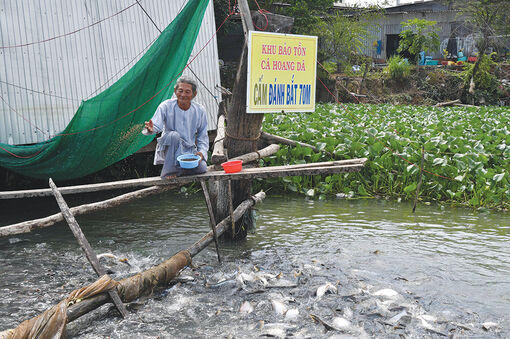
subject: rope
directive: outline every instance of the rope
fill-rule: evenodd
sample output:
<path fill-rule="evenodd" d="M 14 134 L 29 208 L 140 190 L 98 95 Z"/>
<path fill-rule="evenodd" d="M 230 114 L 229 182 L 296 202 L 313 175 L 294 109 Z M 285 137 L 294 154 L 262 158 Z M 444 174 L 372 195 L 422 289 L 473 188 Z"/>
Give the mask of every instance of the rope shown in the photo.
<path fill-rule="evenodd" d="M 72 101 L 81 101 L 81 99 L 71 98 L 55 95 L 50 94 L 24 87 L 7 82 L 0 80 L 0 83 L 3 83 L 9 86 L 10 86 L 28 91 L 40 94 L 51 97 Z"/>
<path fill-rule="evenodd" d="M 261 132 L 259 132 L 258 136 L 254 138 L 247 138 L 235 136 L 228 134 L 228 133 L 226 130 L 225 133 L 229 138 L 235 139 L 233 140 L 248 141 L 256 141 L 260 138 L 261 134 Z"/>
<path fill-rule="evenodd" d="M 127 67 L 143 53 L 152 45 L 157 38 L 158 37 L 156 37 L 139 53 L 132 59 L 123 67 L 116 73 L 108 79 L 99 87 L 89 95 L 88 94 L 87 99 L 90 98 L 102 88 L 106 85 L 114 78 L 120 73 Z"/>
<path fill-rule="evenodd" d="M 31 121 L 24 117 L 25 116 L 17 112 L 14 108 L 10 106 L 8 102 L 0 95 L 0 99 L 14 112 L 24 120 L 30 124 L 30 125 L 34 127 L 38 130 L 40 131 L 45 135 L 47 134 L 40 128 L 31 122 Z"/>
<path fill-rule="evenodd" d="M 21 44 L 17 45 L 5 46 L 0 46 L 0 49 L 16 48 L 28 46 L 36 44 L 44 43 L 50 41 L 67 36 L 74 34 L 78 32 L 96 25 L 102 22 L 120 14 L 123 12 L 136 5 L 136 3 L 134 3 L 129 6 L 116 13 L 89 25 L 78 29 L 74 31 L 60 35 L 54 37 L 39 41 Z"/>
<path fill-rule="evenodd" d="M 266 26 L 265 24 L 264 28 L 260 28 L 254 24 L 255 27 L 260 31 L 265 31 L 267 28 L 269 23 L 268 20 L 266 13 L 270 14 L 270 12 L 264 9 L 262 9 L 257 1 L 258 0 L 255 0 L 255 2 L 258 8 L 258 12 L 263 15 L 266 21 Z"/>
<path fill-rule="evenodd" d="M 197 79 L 207 91 L 213 98 L 216 102 L 217 105 L 220 105 L 219 104 L 216 97 L 210 90 L 202 81 L 194 71 L 189 66 L 187 67 L 191 72 Z M 150 15 L 148 13 L 143 7 L 138 0 L 136 0 L 136 1 L 140 7 L 152 23 L 159 32 L 162 33 L 162 31 L 157 25 Z"/>

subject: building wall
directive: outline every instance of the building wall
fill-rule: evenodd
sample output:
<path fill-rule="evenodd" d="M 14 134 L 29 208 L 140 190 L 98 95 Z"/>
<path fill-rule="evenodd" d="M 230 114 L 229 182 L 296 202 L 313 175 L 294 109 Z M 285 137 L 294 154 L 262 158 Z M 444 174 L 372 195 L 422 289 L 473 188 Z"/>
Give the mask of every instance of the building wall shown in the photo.
<path fill-rule="evenodd" d="M 0 47 L 13 46 L 55 38 L 45 42 L 12 48 L 0 48 L 0 142 L 12 144 L 27 144 L 45 141 L 63 129 L 72 118 L 81 101 L 92 97 L 114 83 L 134 65 L 159 35 L 158 30 L 136 2 L 129 0 L 87 0 L 77 1 L 55 0 L 5 0 L 0 2 Z M 220 83 L 213 5 L 210 1 L 191 59 L 200 53 L 190 66 L 192 72 L 186 68 L 184 74 L 193 77 L 198 76 L 211 93 L 199 82 L 199 93 L 196 100 L 207 107 L 209 129 L 215 129 L 217 110 L 221 95 L 217 87 Z M 173 20 L 188 0 L 154 0 L 149 2 L 140 2 L 161 31 Z M 209 44 L 200 52 L 210 39 Z"/>
<path fill-rule="evenodd" d="M 438 33 L 441 42 L 447 41 L 451 36 L 453 23 L 459 20 L 457 12 L 453 11 L 440 11 L 442 12 L 431 11 L 415 12 L 407 11 L 405 12 L 388 12 L 379 22 L 380 28 L 375 30 L 372 33 L 372 41 L 365 41 L 365 46 L 364 53 L 368 56 L 379 59 L 386 59 L 387 45 L 387 39 L 388 35 L 398 35 L 402 30 L 401 22 L 416 18 L 432 21 L 436 21 L 439 28 Z M 374 41 L 379 40 L 382 42 L 381 54 L 377 54 L 377 49 L 374 45 Z M 438 58 L 442 57 L 442 48 L 434 53 L 427 53 L 434 58 Z"/>

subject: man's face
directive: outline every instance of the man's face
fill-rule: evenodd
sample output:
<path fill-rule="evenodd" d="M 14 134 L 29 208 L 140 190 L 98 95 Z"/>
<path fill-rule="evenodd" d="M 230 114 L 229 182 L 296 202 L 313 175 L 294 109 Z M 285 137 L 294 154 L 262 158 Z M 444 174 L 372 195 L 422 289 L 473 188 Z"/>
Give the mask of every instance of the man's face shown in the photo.
<path fill-rule="evenodd" d="M 177 88 L 175 92 L 179 106 L 185 107 L 189 107 L 191 101 L 195 96 L 192 89 L 192 85 L 191 84 L 183 83 L 179 83 Z"/>

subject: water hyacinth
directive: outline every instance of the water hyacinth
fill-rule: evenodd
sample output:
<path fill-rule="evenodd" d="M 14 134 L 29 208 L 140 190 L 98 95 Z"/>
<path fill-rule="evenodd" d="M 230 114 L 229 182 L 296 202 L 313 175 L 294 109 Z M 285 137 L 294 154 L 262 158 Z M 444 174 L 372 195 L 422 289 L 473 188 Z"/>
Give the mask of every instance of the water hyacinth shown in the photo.
<path fill-rule="evenodd" d="M 283 190 L 301 193 L 309 197 L 322 199 L 342 193 L 346 196 L 368 197 L 381 196 L 402 199 L 414 199 L 420 172 L 421 159 L 423 155 L 424 168 L 419 196 L 420 201 L 433 201 L 457 205 L 465 205 L 475 208 L 490 208 L 506 210 L 510 209 L 510 109 L 506 107 L 442 107 L 338 104 L 320 104 L 313 113 L 266 114 L 262 128 L 267 132 L 314 145 L 320 149 L 321 153 L 314 153 L 311 149 L 302 147 L 284 147 L 275 155 L 264 160 L 266 166 L 314 162 L 367 157 L 369 161 L 361 172 L 318 176 L 288 177 L 266 180 L 266 184 L 278 187 Z"/>

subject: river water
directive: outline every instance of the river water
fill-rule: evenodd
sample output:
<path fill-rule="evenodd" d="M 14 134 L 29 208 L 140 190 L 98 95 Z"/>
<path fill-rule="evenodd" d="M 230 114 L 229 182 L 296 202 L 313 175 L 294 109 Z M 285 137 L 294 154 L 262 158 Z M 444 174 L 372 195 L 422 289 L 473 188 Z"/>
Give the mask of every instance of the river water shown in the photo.
<path fill-rule="evenodd" d="M 410 204 L 375 199 L 314 201 L 299 197 L 270 195 L 257 208 L 257 230 L 241 243 L 221 242 L 220 249 L 224 262 L 219 265 L 212 245 L 194 258 L 194 268 L 186 268 L 176 283 L 128 305 L 129 318 L 121 319 L 111 305 L 106 305 L 68 324 L 68 337 L 85 338 L 241 338 L 266 337 L 313 338 L 431 338 L 448 336 L 455 338 L 510 338 L 510 215 L 496 213 L 482 214 L 469 210 L 420 205 L 413 216 Z M 169 192 L 101 212 L 76 217 L 96 253 L 110 252 L 120 258 L 127 258 L 129 265 L 110 258 L 101 259 L 117 280 L 157 264 L 180 250 L 187 248 L 209 230 L 206 207 L 201 194 L 186 195 Z M 94 274 L 67 226 L 64 223 L 31 233 L 0 239 L 0 331 L 14 327 L 23 320 L 36 315 L 56 303 L 72 290 L 94 281 Z M 4 204 L 2 224 L 55 213 L 57 204 L 50 199 L 34 199 L 30 211 Z"/>

